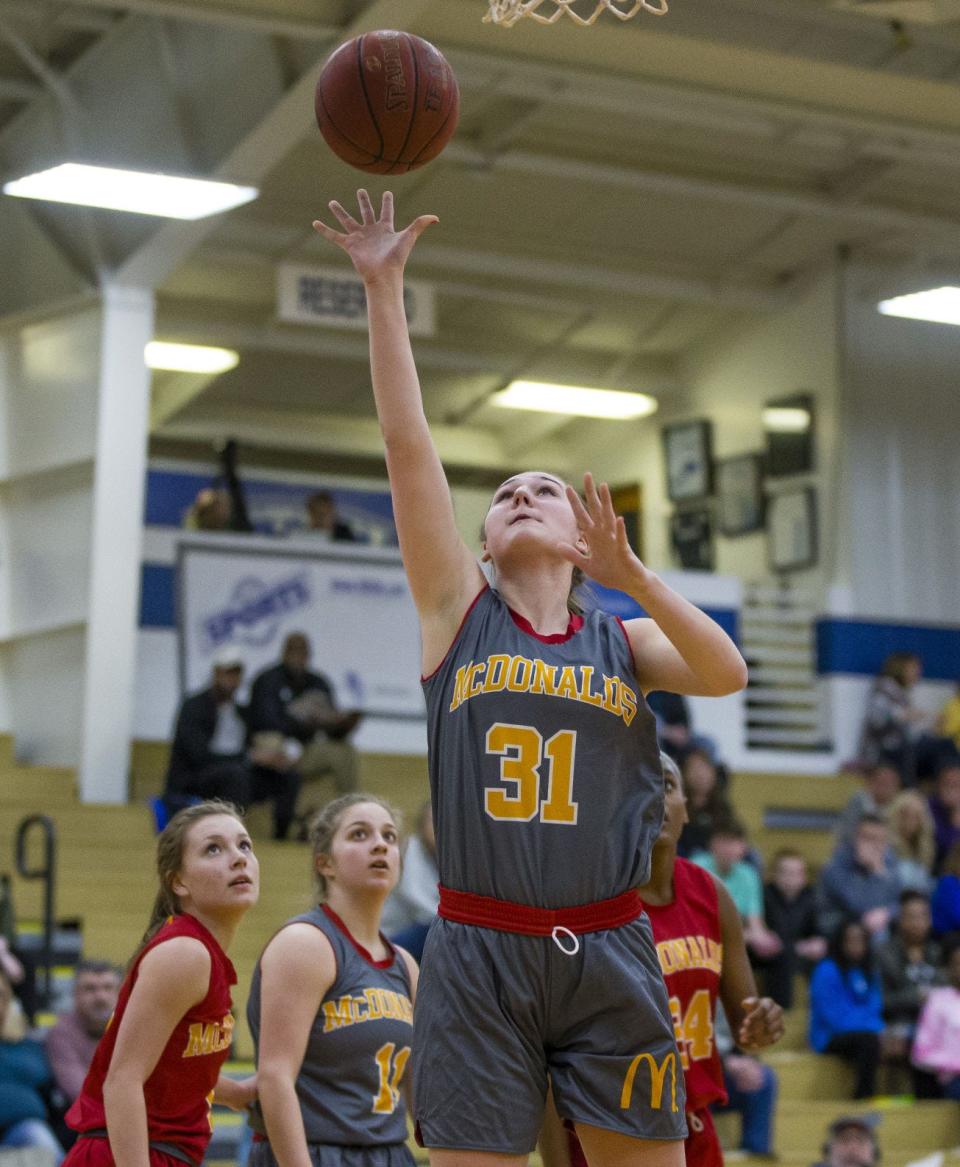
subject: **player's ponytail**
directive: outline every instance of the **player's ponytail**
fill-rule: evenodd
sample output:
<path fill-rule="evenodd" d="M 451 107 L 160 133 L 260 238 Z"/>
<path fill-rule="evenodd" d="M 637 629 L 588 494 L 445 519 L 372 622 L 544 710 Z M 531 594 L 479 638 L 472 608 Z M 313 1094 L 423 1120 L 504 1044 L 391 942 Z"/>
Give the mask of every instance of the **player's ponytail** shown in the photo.
<path fill-rule="evenodd" d="M 167 919 L 180 914 L 182 910 L 178 899 L 173 890 L 173 884 L 182 867 L 185 845 L 188 834 L 193 825 L 205 818 L 216 815 L 227 814 L 242 822 L 242 818 L 236 806 L 224 800 L 211 799 L 184 808 L 174 815 L 157 839 L 156 863 L 159 886 L 147 927 L 139 945 L 130 962 L 132 966 L 150 941 Z"/>

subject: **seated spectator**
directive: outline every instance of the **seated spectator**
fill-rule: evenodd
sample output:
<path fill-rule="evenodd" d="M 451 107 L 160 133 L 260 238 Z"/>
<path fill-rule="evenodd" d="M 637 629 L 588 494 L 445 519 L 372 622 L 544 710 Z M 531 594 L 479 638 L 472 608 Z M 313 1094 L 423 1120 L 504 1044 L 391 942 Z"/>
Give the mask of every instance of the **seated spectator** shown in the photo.
<path fill-rule="evenodd" d="M 253 762 L 248 754 L 246 711 L 236 703 L 236 695 L 242 680 L 243 662 L 235 649 L 225 648 L 214 658 L 211 687 L 186 697 L 179 710 L 163 796 L 172 811 L 191 799 L 222 798 L 242 808 L 259 801 L 273 801 L 274 838 L 285 839 L 293 816 L 301 779 L 291 759 L 273 758 L 276 764 L 268 767 Z"/>
<path fill-rule="evenodd" d="M 728 1096 L 726 1104 L 714 1104 L 710 1110 L 721 1113 L 732 1111 L 740 1114 L 741 1132 L 739 1150 L 754 1155 L 773 1156 L 773 1124 L 778 1088 L 776 1073 L 771 1066 L 750 1055 L 742 1053 L 736 1046 L 722 1005 L 718 1003 L 715 1021 L 715 1037 L 717 1049 L 721 1056 L 724 1084 Z"/>
<path fill-rule="evenodd" d="M 748 845 L 746 831 L 736 820 L 718 824 L 710 836 L 709 851 L 697 851 L 691 857 L 692 861 L 714 874 L 729 891 L 743 922 L 744 939 L 750 953 L 758 957 L 769 957 L 780 952 L 782 945 L 778 937 L 767 928 L 763 919 L 763 892 L 760 877 L 755 867 L 745 860 Z"/>
<path fill-rule="evenodd" d="M 688 820 L 683 829 L 678 846 L 678 855 L 688 858 L 696 851 L 707 849 L 712 832 L 718 823 L 732 821 L 735 816 L 732 808 L 721 788 L 720 772 L 708 753 L 699 747 L 687 751 L 679 761 L 686 796 Z"/>
<path fill-rule="evenodd" d="M 879 1118 L 872 1115 L 850 1115 L 836 1119 L 830 1124 L 822 1151 L 823 1159 L 813 1167 L 878 1167 L 881 1157 L 880 1149 L 875 1130 Z"/>
<path fill-rule="evenodd" d="M 834 1054 L 850 1062 L 855 1070 L 854 1099 L 873 1097 L 880 1058 L 881 1035 L 883 1028 L 881 983 L 871 954 L 869 931 L 858 920 L 849 920 L 839 924 L 831 938 L 827 957 L 816 966 L 811 980 L 809 1038 L 811 1046 L 816 1052 Z"/>
<path fill-rule="evenodd" d="M 52 1154 L 57 1165 L 63 1160 L 64 1151 L 49 1124 L 45 1094 L 52 1084 L 52 1076 L 43 1044 L 29 1038 L 14 1040 L 0 1038 L 0 1149 L 25 1148 L 40 1148 Z M 13 999 L 12 987 L 5 972 L 0 971 L 0 1034 L 4 1030 L 7 1014 Z"/>
<path fill-rule="evenodd" d="M 764 887 L 764 917 L 766 925 L 781 940 L 782 950 L 761 963 L 766 993 L 785 1009 L 793 1007 L 793 978 L 802 967 L 808 967 L 825 956 L 827 944 L 817 927 L 816 893 L 809 882 L 806 860 L 798 851 L 783 848 L 775 854 L 771 867 L 771 880 Z"/>
<path fill-rule="evenodd" d="M 330 491 L 322 490 L 309 495 L 306 502 L 307 514 L 307 533 L 327 541 L 350 542 L 356 541 L 356 536 L 349 524 L 342 520 L 338 515 L 336 502 Z"/>
<path fill-rule="evenodd" d="M 832 935 L 842 920 L 852 918 L 861 922 L 873 938 L 884 939 L 897 912 L 901 888 L 897 871 L 896 858 L 888 843 L 888 829 L 885 821 L 878 816 L 866 815 L 858 824 L 851 844 L 839 845 L 821 874 L 818 886 L 818 923 L 821 934 Z"/>
<path fill-rule="evenodd" d="M 400 878 L 394 891 L 385 904 L 381 925 L 383 932 L 396 944 L 410 952 L 419 963 L 430 924 L 436 915 L 439 902 L 439 876 L 436 858 L 436 844 L 431 803 L 428 799 L 421 809 L 415 834 L 410 837 L 405 850 Z"/>
<path fill-rule="evenodd" d="M 893 1062 L 905 1062 L 909 1054 L 921 1010 L 932 988 L 944 981 L 940 971 L 941 947 L 932 937 L 930 905 L 926 897 L 915 891 L 902 892 L 897 926 L 892 935 L 878 950 L 878 961 L 882 985 L 885 1028 L 883 1045 L 885 1057 Z M 914 1092 L 917 1097 L 936 1097 L 923 1075 L 914 1074 Z"/>
<path fill-rule="evenodd" d="M 932 926 L 934 935 L 950 945 L 956 939 L 960 940 L 960 842 L 954 844 L 945 858 L 941 875 L 936 883 L 931 902 Z"/>
<path fill-rule="evenodd" d="M 937 719 L 936 730 L 941 736 L 951 741 L 955 750 L 960 756 L 960 682 L 954 692 L 944 706 Z"/>
<path fill-rule="evenodd" d="M 887 658 L 869 694 L 860 743 L 860 762 L 869 768 L 883 761 L 891 762 L 898 768 L 904 786 L 916 785 L 917 780 L 933 773 L 950 745 L 948 740 L 923 731 L 931 722 L 929 714 L 913 705 L 911 691 L 922 675 L 922 661 L 916 653 L 896 652 Z"/>
<path fill-rule="evenodd" d="M 835 835 L 837 845 L 851 842 L 857 825 L 865 815 L 887 818 L 892 805 L 900 791 L 901 783 L 898 769 L 885 761 L 868 769 L 864 776 L 864 787 L 852 796 L 838 819 Z"/>
<path fill-rule="evenodd" d="M 935 871 L 940 871 L 944 858 L 951 847 L 960 840 L 960 761 L 949 761 L 938 769 L 934 794 L 930 797 L 930 809 L 933 816 L 936 848 Z"/>
<path fill-rule="evenodd" d="M 305 633 L 292 632 L 284 640 L 281 661 L 257 675 L 252 685 L 249 708 L 249 723 L 257 760 L 269 765 L 271 752 L 282 758 L 285 752 L 297 759 L 298 770 L 305 783 L 329 774 L 339 795 L 354 792 L 358 787 L 358 757 L 356 749 L 347 739 L 362 717 L 359 711 L 340 711 L 337 707 L 331 682 L 322 674 L 308 671 L 312 648 Z M 313 796 L 306 793 L 297 810 L 297 817 L 305 822 L 314 808 L 306 801 Z"/>
<path fill-rule="evenodd" d="M 943 1097 L 960 1101 L 960 942 L 951 948 L 947 961 L 947 986 L 931 988 L 920 1016 L 912 1053 L 913 1063 L 921 1070 L 935 1074 Z"/>
<path fill-rule="evenodd" d="M 916 790 L 904 791 L 895 798 L 886 817 L 889 824 L 891 843 L 896 855 L 898 876 L 903 889 L 913 889 L 929 895 L 934 883 L 933 873 L 935 853 L 934 823 L 927 800 Z"/>
<path fill-rule="evenodd" d="M 46 1050 L 56 1084 L 70 1106 L 78 1096 L 98 1042 L 105 1031 L 116 1006 L 122 975 L 116 966 L 107 961 L 83 959 L 76 966 L 73 985 L 73 1010 L 59 1018 L 46 1037 Z"/>

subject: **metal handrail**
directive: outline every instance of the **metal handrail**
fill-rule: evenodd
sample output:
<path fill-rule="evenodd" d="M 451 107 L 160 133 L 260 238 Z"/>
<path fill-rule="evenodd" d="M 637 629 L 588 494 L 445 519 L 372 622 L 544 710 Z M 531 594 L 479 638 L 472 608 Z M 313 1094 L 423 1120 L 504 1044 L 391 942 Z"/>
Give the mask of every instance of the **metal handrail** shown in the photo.
<path fill-rule="evenodd" d="M 39 1003 L 43 1009 L 49 1008 L 52 998 L 53 976 L 53 940 L 55 924 L 55 902 L 57 838 L 55 825 L 51 817 L 41 814 L 34 814 L 22 819 L 17 828 L 15 846 L 15 857 L 18 874 L 25 879 L 44 879 L 43 942 L 41 952 L 41 963 L 44 970 L 43 987 L 39 995 Z M 31 867 L 28 862 L 28 836 L 35 825 L 43 832 L 43 866 Z"/>

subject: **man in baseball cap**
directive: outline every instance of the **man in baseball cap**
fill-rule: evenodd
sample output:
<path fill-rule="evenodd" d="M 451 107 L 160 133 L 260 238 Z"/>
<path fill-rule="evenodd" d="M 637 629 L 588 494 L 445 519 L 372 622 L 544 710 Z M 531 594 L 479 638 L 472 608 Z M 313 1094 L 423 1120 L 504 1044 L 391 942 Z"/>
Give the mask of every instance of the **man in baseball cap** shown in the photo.
<path fill-rule="evenodd" d="M 880 1159 L 880 1150 L 876 1133 L 879 1116 L 874 1114 L 851 1114 L 839 1117 L 830 1123 L 822 1150 L 822 1160 L 814 1167 L 876 1167 Z"/>

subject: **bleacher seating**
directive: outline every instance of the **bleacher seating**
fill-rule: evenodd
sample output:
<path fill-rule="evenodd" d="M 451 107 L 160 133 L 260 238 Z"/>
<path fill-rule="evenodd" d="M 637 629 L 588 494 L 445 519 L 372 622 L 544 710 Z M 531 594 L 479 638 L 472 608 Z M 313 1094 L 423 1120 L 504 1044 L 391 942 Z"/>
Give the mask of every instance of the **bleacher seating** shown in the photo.
<path fill-rule="evenodd" d="M 154 892 L 153 857 L 154 823 L 146 800 L 161 789 L 167 748 L 157 743 L 137 743 L 132 752 L 131 802 L 124 806 L 82 806 L 76 797 L 74 773 L 62 768 L 17 766 L 9 739 L 0 735 L 0 839 L 11 841 L 20 818 L 41 809 L 55 820 L 59 841 L 58 916 L 82 919 L 84 952 L 123 963 L 129 958 L 144 928 Z M 850 1103 L 850 1070 L 841 1060 L 811 1053 L 806 1044 L 806 994 L 801 983 L 783 1042 L 764 1055 L 779 1075 L 780 1093 L 776 1118 L 776 1145 L 780 1167 L 807 1167 L 817 1159 L 826 1125 L 838 1114 L 878 1106 Z M 780 846 L 797 847 L 816 869 L 826 860 L 832 845 L 829 814 L 805 826 L 767 826 L 771 810 L 812 807 L 837 812 L 859 786 L 854 778 L 737 774 L 732 781 L 731 797 L 761 853 L 768 857 Z M 249 816 L 262 871 L 262 900 L 241 928 L 231 955 L 238 970 L 236 1058 L 250 1060 L 253 1051 L 245 1020 L 246 989 L 258 954 L 278 924 L 307 905 L 311 896 L 308 854 L 303 845 L 270 841 L 266 809 L 257 807 Z M 892 1098 L 882 1102 L 881 1138 L 885 1167 L 901 1167 L 927 1153 L 960 1146 L 960 1108 L 954 1103 L 911 1103 Z M 363 755 L 362 785 L 393 800 L 411 823 L 427 791 L 424 759 Z M 242 1117 L 218 1109 L 215 1118 L 216 1137 L 207 1162 L 231 1162 L 242 1131 Z M 28 923 L 41 917 L 40 887 L 14 877 L 13 890 L 18 917 Z M 716 1124 L 727 1146 L 734 1145 L 738 1118 L 725 1114 Z M 250 1071 L 242 1059 L 229 1067 L 238 1073 Z M 9 866 L 9 843 L 0 850 L 3 866 Z"/>

